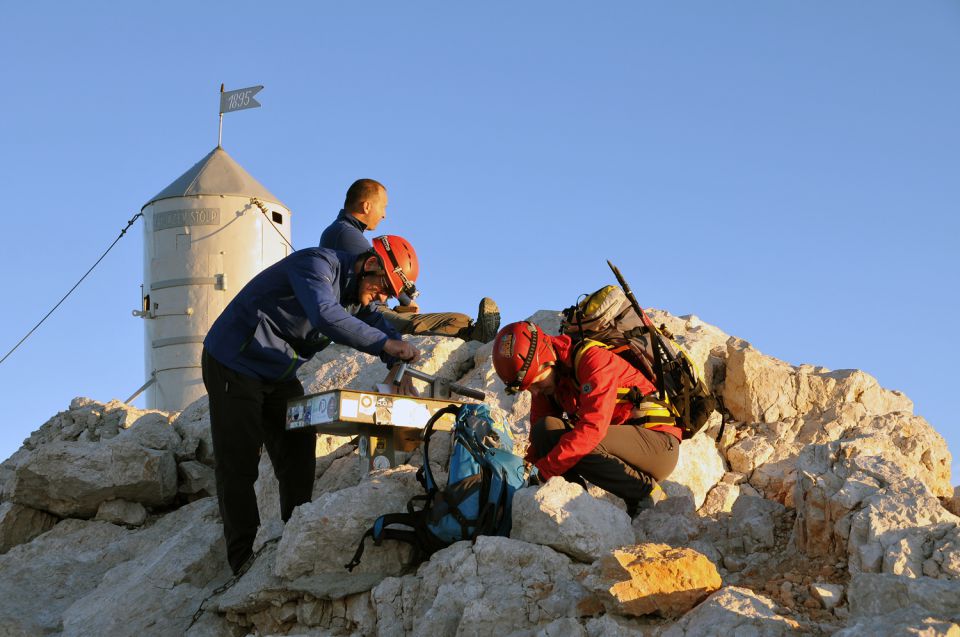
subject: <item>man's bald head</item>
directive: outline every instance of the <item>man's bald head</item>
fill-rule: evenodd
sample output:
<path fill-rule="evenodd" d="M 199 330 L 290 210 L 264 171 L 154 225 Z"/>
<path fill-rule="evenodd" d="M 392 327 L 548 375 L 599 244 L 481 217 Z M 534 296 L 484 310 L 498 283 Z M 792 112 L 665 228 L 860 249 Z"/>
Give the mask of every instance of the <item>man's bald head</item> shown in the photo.
<path fill-rule="evenodd" d="M 343 208 L 348 212 L 362 212 L 362 202 L 375 200 L 381 193 L 386 191 L 385 186 L 376 180 L 370 179 L 358 179 L 349 187 L 345 197 Z"/>

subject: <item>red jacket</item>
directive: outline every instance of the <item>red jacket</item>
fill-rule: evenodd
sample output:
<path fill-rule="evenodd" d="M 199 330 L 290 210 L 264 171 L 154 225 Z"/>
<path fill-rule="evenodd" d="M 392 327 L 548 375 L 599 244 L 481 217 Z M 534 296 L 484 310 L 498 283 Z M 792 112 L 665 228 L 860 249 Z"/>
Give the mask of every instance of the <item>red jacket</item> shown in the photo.
<path fill-rule="evenodd" d="M 645 395 L 656 390 L 654 386 L 642 373 L 621 357 L 601 347 L 592 347 L 585 351 L 580 359 L 576 377 L 580 382 L 579 387 L 573 373 L 573 346 L 570 336 L 547 336 L 558 355 L 556 389 L 553 396 L 533 395 L 530 413 L 531 426 L 547 416 L 561 416 L 565 411 L 574 427 L 563 435 L 556 446 L 544 457 L 538 458 L 532 444 L 527 449 L 526 460 L 535 464 L 544 479 L 561 475 L 574 466 L 584 456 L 593 451 L 606 435 L 608 426 L 617 426 L 629 420 L 633 406 L 630 402 L 616 403 L 618 388 L 638 387 Z M 680 438 L 680 430 L 674 427 L 656 427 Z"/>

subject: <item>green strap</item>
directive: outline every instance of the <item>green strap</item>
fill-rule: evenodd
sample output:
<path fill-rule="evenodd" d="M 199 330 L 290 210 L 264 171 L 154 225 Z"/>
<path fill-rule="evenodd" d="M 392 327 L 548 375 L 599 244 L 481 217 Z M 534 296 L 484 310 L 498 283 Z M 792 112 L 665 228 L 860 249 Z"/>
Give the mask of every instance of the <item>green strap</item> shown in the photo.
<path fill-rule="evenodd" d="M 299 356 L 295 350 L 293 359 L 281 376 L 276 380 L 279 381 L 283 380 L 295 369 L 298 359 L 299 361 Z"/>

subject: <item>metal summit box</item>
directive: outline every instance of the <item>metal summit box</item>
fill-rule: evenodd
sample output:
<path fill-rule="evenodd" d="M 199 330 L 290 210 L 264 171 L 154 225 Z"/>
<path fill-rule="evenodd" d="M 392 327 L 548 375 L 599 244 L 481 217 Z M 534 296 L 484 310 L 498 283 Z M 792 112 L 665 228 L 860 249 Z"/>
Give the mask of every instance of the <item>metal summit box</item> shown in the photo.
<path fill-rule="evenodd" d="M 452 404 L 459 405 L 464 403 L 455 400 L 414 397 L 392 394 L 344 389 L 334 389 L 290 400 L 287 405 L 286 430 L 313 428 L 319 433 L 343 436 L 358 436 L 361 474 L 374 468 L 378 469 L 396 466 L 401 460 L 401 454 L 415 450 L 420 443 L 421 433 L 430 418 L 438 411 Z M 436 430 L 451 430 L 455 419 L 453 415 L 445 415 L 433 426 Z"/>

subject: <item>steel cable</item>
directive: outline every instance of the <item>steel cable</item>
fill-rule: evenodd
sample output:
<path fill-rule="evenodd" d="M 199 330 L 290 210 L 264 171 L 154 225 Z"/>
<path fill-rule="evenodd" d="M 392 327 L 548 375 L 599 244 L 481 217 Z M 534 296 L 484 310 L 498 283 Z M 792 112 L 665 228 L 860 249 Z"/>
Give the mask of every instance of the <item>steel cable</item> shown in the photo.
<path fill-rule="evenodd" d="M 128 222 L 126 226 L 107 249 L 77 282 L 38 323 L 8 352 L 0 360 L 0 365 L 24 342 L 35 332 L 40 326 L 69 296 L 104 258 L 126 233 L 136 220 L 144 215 L 140 212 L 133 216 Z"/>

